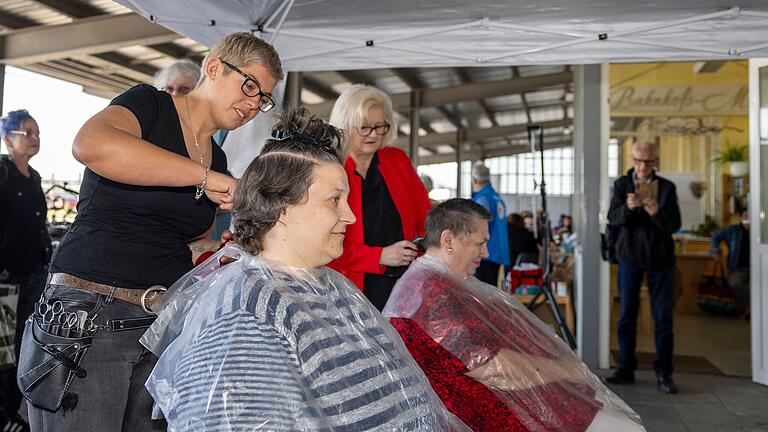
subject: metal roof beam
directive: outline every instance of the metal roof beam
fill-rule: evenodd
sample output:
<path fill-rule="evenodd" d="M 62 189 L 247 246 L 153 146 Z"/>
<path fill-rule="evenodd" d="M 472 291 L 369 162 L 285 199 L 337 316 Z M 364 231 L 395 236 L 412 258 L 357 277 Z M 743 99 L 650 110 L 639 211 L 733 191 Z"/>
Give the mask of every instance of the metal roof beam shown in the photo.
<path fill-rule="evenodd" d="M 303 80 L 302 87 L 312 93 L 316 94 L 316 95 L 325 99 L 335 99 L 340 95 L 333 88 L 307 74 L 302 75 Z"/>
<path fill-rule="evenodd" d="M 138 15 L 130 13 L 118 15 L 106 15 L 76 20 L 71 23 L 52 26 L 37 26 L 0 35 L 0 62 L 12 65 L 21 65 L 75 56 L 106 52 L 129 46 L 155 44 L 170 42 L 181 37 L 167 29 L 151 22 Z"/>
<path fill-rule="evenodd" d="M 490 109 L 486 102 L 482 98 L 477 102 L 486 116 L 487 116 L 493 127 L 498 127 L 499 125 L 494 114 Z M 457 67 L 453 69 L 463 84 L 474 82 L 471 77 L 463 68 Z"/>
<path fill-rule="evenodd" d="M 503 138 L 510 135 L 522 133 L 527 131 L 527 124 L 517 124 L 515 125 L 503 126 L 488 128 L 467 129 L 465 132 L 465 138 L 463 142 L 467 142 L 480 141 L 495 138 Z M 440 145 L 451 145 L 455 144 L 456 132 L 430 134 L 420 137 L 419 142 L 420 146 L 427 148 L 434 147 Z M 570 121 L 559 120 L 542 123 L 545 129 L 568 126 L 573 123 Z M 407 146 L 408 142 L 407 137 L 397 138 L 396 145 L 401 146 Z"/>
<path fill-rule="evenodd" d="M 0 11 L 0 26 L 10 29 L 16 29 L 38 25 L 38 22 L 29 19 L 23 16 L 19 15 L 9 12 L 4 11 Z"/>
<path fill-rule="evenodd" d="M 461 156 L 461 161 L 472 160 L 478 160 L 482 158 L 487 158 L 529 153 L 531 149 L 526 145 L 517 145 L 507 148 L 484 150 L 481 155 L 480 149 L 473 148 L 469 151 L 462 149 Z M 456 162 L 456 155 L 453 151 L 452 153 L 433 155 L 435 156 L 425 156 L 420 158 L 420 165 L 424 165 L 451 162 Z M 561 140 L 545 142 L 544 146 L 545 150 L 558 148 L 571 147 L 572 143 L 570 140 L 566 141 Z"/>
<path fill-rule="evenodd" d="M 162 54 L 175 59 L 180 59 L 187 58 L 201 65 L 204 56 L 186 49 L 178 45 L 171 43 L 163 43 L 159 44 L 147 45 L 147 47 Z"/>
<path fill-rule="evenodd" d="M 54 11 L 77 19 L 90 17 L 105 14 L 103 11 L 83 1 L 71 0 L 34 0 L 34 2 L 42 5 Z"/>
<path fill-rule="evenodd" d="M 417 70 L 412 68 L 395 68 L 390 70 L 402 81 L 408 85 L 412 89 L 419 89 L 424 90 L 428 89 L 424 82 L 419 78 Z M 444 106 L 439 106 L 435 108 L 456 128 L 459 129 L 463 127 L 461 120 L 455 113 L 450 111 Z M 424 123 L 423 124 L 428 125 L 428 123 Z"/>
<path fill-rule="evenodd" d="M 432 107 L 511 94 L 517 94 L 528 91 L 571 83 L 573 79 L 573 72 L 562 72 L 557 73 L 506 80 L 478 82 L 469 84 L 422 90 L 421 107 Z M 410 111 L 410 92 L 391 95 L 395 108 L 399 111 Z M 307 106 L 312 112 L 322 117 L 328 117 L 335 101 L 333 100 Z M 344 74 L 340 70 L 338 74 Z"/>

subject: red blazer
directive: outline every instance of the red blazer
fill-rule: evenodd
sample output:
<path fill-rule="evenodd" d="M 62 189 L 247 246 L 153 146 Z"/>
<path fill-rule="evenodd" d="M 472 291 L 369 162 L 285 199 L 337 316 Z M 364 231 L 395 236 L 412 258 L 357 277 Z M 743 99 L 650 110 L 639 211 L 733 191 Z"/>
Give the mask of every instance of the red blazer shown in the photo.
<path fill-rule="evenodd" d="M 401 219 L 404 240 L 412 240 L 418 236 L 423 236 L 426 216 L 431 207 L 427 193 L 410 160 L 404 151 L 393 147 L 385 147 L 378 150 L 379 163 L 378 168 L 389 191 Z M 387 267 L 378 265 L 383 247 L 371 247 L 364 243 L 362 200 L 362 178 L 355 174 L 356 165 L 351 157 L 346 157 L 345 168 L 349 181 L 350 193 L 348 201 L 352 211 L 357 219 L 355 223 L 347 227 L 343 255 L 327 265 L 338 271 L 354 282 L 359 289 L 364 290 L 364 273 L 383 274 Z"/>

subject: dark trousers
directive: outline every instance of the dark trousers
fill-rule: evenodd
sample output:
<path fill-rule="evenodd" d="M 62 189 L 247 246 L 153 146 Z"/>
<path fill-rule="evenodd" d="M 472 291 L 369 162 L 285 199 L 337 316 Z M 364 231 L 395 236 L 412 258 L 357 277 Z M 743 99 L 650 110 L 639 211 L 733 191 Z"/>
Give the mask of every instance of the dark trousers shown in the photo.
<path fill-rule="evenodd" d="M 15 354 L 18 359 L 26 319 L 33 313 L 35 303 L 39 300 L 46 280 L 47 270 L 44 266 L 36 271 L 11 273 L 10 279 L 2 282 L 19 285 L 19 292 L 16 313 Z M 11 413 L 17 412 L 20 406 L 22 395 L 16 383 L 16 367 L 0 370 L 0 389 L 0 410 Z"/>
<path fill-rule="evenodd" d="M 499 267 L 501 265 L 491 261 L 483 260 L 480 265 L 477 269 L 474 276 L 479 280 L 492 285 L 497 286 Z"/>
<path fill-rule="evenodd" d="M 620 318 L 618 322 L 618 333 L 620 350 L 619 359 L 619 369 L 628 372 L 633 372 L 637 369 L 636 348 L 637 322 L 640 290 L 644 275 L 648 275 L 648 286 L 655 328 L 656 359 L 653 363 L 653 367 L 657 374 L 671 374 L 673 370 L 672 362 L 673 350 L 673 313 L 674 267 L 661 270 L 645 270 L 624 262 L 620 262 L 618 270 L 618 284 L 621 301 L 621 307 Z"/>

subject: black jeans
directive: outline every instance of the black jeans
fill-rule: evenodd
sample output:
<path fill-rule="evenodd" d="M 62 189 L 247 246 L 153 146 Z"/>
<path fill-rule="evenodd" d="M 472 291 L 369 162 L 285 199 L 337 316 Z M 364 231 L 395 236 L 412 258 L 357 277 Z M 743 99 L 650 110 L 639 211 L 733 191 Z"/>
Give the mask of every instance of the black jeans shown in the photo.
<path fill-rule="evenodd" d="M 46 279 L 47 270 L 44 266 L 35 271 L 11 273 L 10 278 L 2 282 L 20 286 L 16 311 L 15 356 L 18 361 L 25 321 L 33 313 L 35 303 L 41 296 Z M 22 395 L 16 383 L 16 367 L 0 371 L 0 387 L 2 391 L 0 395 L 0 410 L 12 413 L 18 412 L 22 399 Z"/>
<path fill-rule="evenodd" d="M 118 332 L 112 332 L 102 329 L 97 332 L 81 363 L 87 374 L 84 379 L 74 378 L 68 392 L 77 395 L 77 403 L 72 410 L 60 409 L 54 413 L 29 405 L 29 418 L 32 432 L 75 431 L 83 432 L 120 431 L 130 432 L 165 431 L 165 421 L 151 421 L 152 399 L 144 385 L 157 359 L 137 341 L 146 329 L 140 329 Z M 88 291 L 57 285 L 48 285 L 45 290 L 45 298 L 62 301 L 65 311 L 85 310 L 91 316 L 98 314 L 95 323 L 102 326 L 110 319 L 138 318 L 146 316 L 141 307 Z"/>
<path fill-rule="evenodd" d="M 621 301 L 621 312 L 618 324 L 618 333 L 620 350 L 619 359 L 619 369 L 628 372 L 634 372 L 637 367 L 637 361 L 635 356 L 639 299 L 640 290 L 644 275 L 648 274 L 648 286 L 652 309 L 655 331 L 656 359 L 653 366 L 657 374 L 662 375 L 672 374 L 673 368 L 672 361 L 674 340 L 673 335 L 674 267 L 661 270 L 645 270 L 625 262 L 620 262 L 618 272 L 618 285 Z"/>

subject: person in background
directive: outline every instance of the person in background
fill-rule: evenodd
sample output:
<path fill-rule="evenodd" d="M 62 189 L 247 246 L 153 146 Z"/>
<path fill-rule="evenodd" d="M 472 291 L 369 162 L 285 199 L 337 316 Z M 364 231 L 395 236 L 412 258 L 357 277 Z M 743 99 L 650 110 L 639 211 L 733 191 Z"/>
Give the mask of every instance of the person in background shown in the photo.
<path fill-rule="evenodd" d="M 330 267 L 339 271 L 353 281 L 379 310 L 383 309 L 395 283 L 419 253 L 417 247 L 412 241 L 423 235 L 425 217 L 431 205 L 425 188 L 406 153 L 392 145 L 396 137 L 397 126 L 395 122 L 391 98 L 380 90 L 370 86 L 354 85 L 343 92 L 334 104 L 329 123 L 344 130 L 349 134 L 349 146 L 345 166 L 350 185 L 349 203 L 358 221 L 347 230 L 344 246 L 344 254 L 330 263 Z"/>
<path fill-rule="evenodd" d="M 177 61 L 165 68 L 159 71 L 155 76 L 155 87 L 160 90 L 167 92 L 172 96 L 183 96 L 191 92 L 196 86 L 200 78 L 200 66 L 189 60 L 183 59 Z"/>
<path fill-rule="evenodd" d="M 519 255 L 524 253 L 539 254 L 539 249 L 538 244 L 531 231 L 527 230 L 524 225 L 524 221 L 521 215 L 516 213 L 512 213 L 507 217 L 508 231 L 508 239 L 510 259 L 511 266 L 516 263 Z"/>
<path fill-rule="evenodd" d="M 226 174 L 226 155 L 210 138 L 219 129 L 234 130 L 275 105 L 269 93 L 283 76 L 280 58 L 272 46 L 247 31 L 225 36 L 213 46 L 203 62 L 203 80 L 186 96 L 174 96 L 147 85 L 138 85 L 121 94 L 84 124 L 75 138 L 72 155 L 85 166 L 76 220 L 57 248 L 52 261 L 44 301 L 61 301 L 64 313 L 86 311 L 99 329 L 80 364 L 88 376 L 73 379 L 68 393 L 74 395 L 54 413 L 29 403 L 30 422 L 34 431 L 108 431 L 141 432 L 166 429 L 164 423 L 151 421 L 152 399 L 143 385 L 157 359 L 137 341 L 154 319 L 151 309 L 166 288 L 194 267 L 190 247 L 201 252 L 218 248 L 219 242 L 202 238 L 212 225 L 217 207 L 231 207 L 238 181 Z M 109 331 L 106 324 L 110 323 L 123 331 Z"/>
<path fill-rule="evenodd" d="M 189 273 L 170 289 L 168 303 L 142 341 L 160 357 L 146 384 L 173 431 L 268 432 L 370 431 L 459 432 L 467 429 L 446 410 L 391 326 L 350 281 L 324 265 L 342 254 L 345 233 L 356 219 L 348 204 L 349 185 L 344 168 L 346 134 L 300 108 L 284 112 L 260 155 L 247 167 L 237 192 L 234 209 L 236 245 L 227 246 L 204 264 Z M 237 261 L 221 266 L 221 257 L 237 257 Z"/>
<path fill-rule="evenodd" d="M 39 298 L 44 288 L 48 262 L 51 256 L 51 241 L 46 227 L 47 207 L 39 173 L 29 165 L 30 160 L 40 151 L 40 132 L 38 124 L 28 111 L 23 109 L 10 112 L 0 120 L 0 135 L 8 150 L 9 154 L 0 156 L 0 283 L 18 286 L 18 301 L 16 307 L 15 348 L 15 359 L 19 358 L 22 337 L 26 320 L 33 312 L 35 303 Z M 28 427 L 25 421 L 17 415 L 23 397 L 16 383 L 16 367 L 0 371 L 0 382 L 2 389 L 0 393 L 0 430 L 21 430 Z"/>
<path fill-rule="evenodd" d="M 472 277 L 481 257 L 487 256 L 489 214 L 483 207 L 468 199 L 454 198 L 437 205 L 427 216 L 425 240 L 426 254 L 417 259 L 398 282 L 383 313 L 397 330 L 446 407 L 476 432 L 512 432 L 535 431 L 562 432 L 638 432 L 643 430 L 636 414 L 606 388 L 566 344 L 514 297 Z"/>
<path fill-rule="evenodd" d="M 525 210 L 520 212 L 520 215 L 523 219 L 523 224 L 525 229 L 533 233 L 534 231 L 534 225 L 533 214 L 530 210 Z"/>
<path fill-rule="evenodd" d="M 635 352 L 640 289 L 645 275 L 647 274 L 655 331 L 656 359 L 653 364 L 659 390 L 668 394 L 678 393 L 678 388 L 672 377 L 673 367 L 672 363 L 674 342 L 673 337 L 674 271 L 676 259 L 672 235 L 682 226 L 675 184 L 657 175 L 655 171 L 659 155 L 658 145 L 651 142 L 635 142 L 632 147 L 633 168 L 615 181 L 608 215 L 609 225 L 615 228 L 616 236 L 615 245 L 617 258 L 619 262 L 618 279 L 621 307 L 618 331 L 620 351 L 617 368 L 607 381 L 613 384 L 634 383 L 637 364 Z M 637 194 L 643 190 L 657 190 L 652 194 Z"/>
<path fill-rule="evenodd" d="M 490 236 L 488 244 L 489 256 L 482 259 L 475 275 L 479 280 L 492 285 L 497 285 L 498 275 L 500 266 L 504 265 L 508 268 L 511 264 L 507 224 L 506 219 L 506 204 L 492 186 L 490 182 L 490 170 L 481 162 L 477 162 L 472 168 L 472 200 L 478 203 L 490 213 L 491 217 L 488 223 Z"/>
<path fill-rule="evenodd" d="M 572 217 L 566 214 L 562 214 L 559 221 L 557 226 L 554 228 L 555 234 L 562 236 L 570 235 L 573 231 L 572 221 Z"/>
<path fill-rule="evenodd" d="M 715 260 L 719 263 L 722 259 L 720 245 L 723 241 L 728 247 L 728 255 L 727 264 L 729 272 L 728 283 L 737 299 L 740 311 L 745 311 L 749 308 L 750 300 L 750 256 L 749 231 L 750 227 L 749 212 L 745 209 L 741 214 L 741 219 L 739 223 L 731 225 L 716 232 L 711 239 L 711 252 Z"/>

